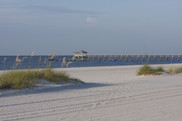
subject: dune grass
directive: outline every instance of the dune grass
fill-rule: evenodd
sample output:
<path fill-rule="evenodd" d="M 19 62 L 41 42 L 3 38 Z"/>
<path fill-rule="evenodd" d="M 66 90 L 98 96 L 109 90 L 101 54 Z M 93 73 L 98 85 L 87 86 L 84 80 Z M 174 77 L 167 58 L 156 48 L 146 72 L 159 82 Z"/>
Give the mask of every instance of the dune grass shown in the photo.
<path fill-rule="evenodd" d="M 169 73 L 174 74 L 182 73 L 182 67 L 178 67 L 180 68 L 170 68 L 165 72 Z"/>
<path fill-rule="evenodd" d="M 147 65 L 143 65 L 145 66 L 142 66 L 139 70 L 137 74 L 138 76 L 141 75 L 160 75 L 163 71 L 164 73 L 164 69 L 162 67 L 154 68 L 151 67 Z"/>
<path fill-rule="evenodd" d="M 80 80 L 75 78 L 71 78 L 67 73 L 63 72 L 56 72 L 54 71 L 50 68 L 45 68 L 47 69 L 39 70 L 34 70 L 16 71 L 10 71 L 6 73 L 0 75 L 0 89 L 8 89 L 6 88 L 16 89 L 29 88 L 36 85 L 35 82 L 36 79 L 43 79 L 47 81 L 58 83 L 60 82 L 69 83 L 76 82 L 80 82 L 84 83 Z"/>

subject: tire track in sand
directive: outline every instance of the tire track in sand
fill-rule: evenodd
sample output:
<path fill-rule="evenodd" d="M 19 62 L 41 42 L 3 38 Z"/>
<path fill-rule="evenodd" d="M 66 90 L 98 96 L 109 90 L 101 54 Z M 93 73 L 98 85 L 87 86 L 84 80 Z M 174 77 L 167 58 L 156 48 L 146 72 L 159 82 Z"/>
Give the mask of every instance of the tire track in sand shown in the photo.
<path fill-rule="evenodd" d="M 176 86 L 172 86 L 168 88 L 161 88 L 157 91 L 153 91 L 144 93 L 140 93 L 132 95 L 128 94 L 128 96 L 127 97 L 122 95 L 122 91 L 120 88 L 116 88 L 113 90 L 108 91 L 110 92 L 93 95 L 88 95 L 80 97 L 66 98 L 63 100 L 48 100 L 49 103 L 53 103 L 57 101 L 61 103 L 63 101 L 67 101 L 71 100 L 72 101 L 71 104 L 61 105 L 62 106 L 58 105 L 53 107 L 36 110 L 33 109 L 29 111 L 18 112 L 12 113 L 0 114 L 0 119 L 3 120 L 7 120 L 5 121 L 11 120 L 32 119 L 30 118 L 42 117 L 52 115 L 60 115 L 62 114 L 74 112 L 88 110 L 93 110 L 99 108 L 105 108 L 111 106 L 123 105 L 131 103 L 139 103 L 147 101 L 163 99 L 168 98 L 172 98 L 178 96 L 182 96 L 182 87 L 177 85 Z M 26 103 L 22 105 L 32 105 L 35 103 L 32 103 L 28 104 Z M 34 102 L 37 103 L 45 103 L 42 101 L 38 102 Z M 15 107 L 21 106 L 19 105 L 15 105 Z M 82 102 L 78 101 L 80 100 L 84 101 Z M 4 108 L 6 107 L 1 107 L 1 109 Z M 75 101 L 77 103 L 72 103 Z"/>

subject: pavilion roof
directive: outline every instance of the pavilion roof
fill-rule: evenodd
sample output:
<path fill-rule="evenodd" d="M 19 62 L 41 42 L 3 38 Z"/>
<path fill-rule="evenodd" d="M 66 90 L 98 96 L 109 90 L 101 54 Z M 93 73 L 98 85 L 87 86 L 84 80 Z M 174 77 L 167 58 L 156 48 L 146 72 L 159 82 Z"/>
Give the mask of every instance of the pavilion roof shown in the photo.
<path fill-rule="evenodd" d="M 81 51 L 72 52 L 76 54 L 79 53 L 86 53 L 87 55 L 88 52 L 83 50 L 79 50 Z"/>

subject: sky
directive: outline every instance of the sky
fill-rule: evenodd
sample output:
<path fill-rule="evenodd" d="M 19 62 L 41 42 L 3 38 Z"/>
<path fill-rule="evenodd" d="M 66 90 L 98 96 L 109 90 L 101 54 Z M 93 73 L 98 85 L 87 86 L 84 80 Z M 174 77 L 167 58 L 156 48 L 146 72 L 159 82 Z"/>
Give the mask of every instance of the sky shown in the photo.
<path fill-rule="evenodd" d="M 153 55 L 167 54 L 165 55 L 174 54 L 182 54 L 182 0 L 0 0 L 0 55 L 29 55 L 33 52 L 37 55 L 48 55 L 53 52 L 56 55 L 72 55 L 74 51 L 83 50 L 87 51 L 90 54 L 103 55 L 140 54 L 149 54 Z"/>

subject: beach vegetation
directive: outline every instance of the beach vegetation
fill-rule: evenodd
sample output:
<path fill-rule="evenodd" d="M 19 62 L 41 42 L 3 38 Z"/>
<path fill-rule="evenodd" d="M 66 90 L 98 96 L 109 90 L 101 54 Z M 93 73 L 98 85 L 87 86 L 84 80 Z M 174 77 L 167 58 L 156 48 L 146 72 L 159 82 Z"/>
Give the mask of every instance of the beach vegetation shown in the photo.
<path fill-rule="evenodd" d="M 66 58 L 65 56 L 62 60 L 61 67 L 65 67 L 66 65 Z"/>
<path fill-rule="evenodd" d="M 3 70 L 5 70 L 6 62 L 6 56 L 3 60 Z"/>
<path fill-rule="evenodd" d="M 164 71 L 163 67 L 161 67 L 153 68 L 146 64 L 147 65 L 142 66 L 139 70 L 137 74 L 138 75 L 160 75 L 163 71 L 164 73 Z"/>
<path fill-rule="evenodd" d="M 64 83 L 80 82 L 84 83 L 80 80 L 75 78 L 71 78 L 66 72 L 61 72 L 59 71 L 57 72 L 50 68 L 45 68 L 47 69 L 39 70 L 28 70 L 18 71 L 12 70 L 8 72 L 4 73 L 0 75 L 0 89 L 10 89 L 8 88 L 15 89 L 30 88 L 34 86 L 36 86 L 36 80 L 41 79 L 51 82 L 58 83 Z"/>
<path fill-rule="evenodd" d="M 66 68 L 72 63 L 71 61 L 67 62 L 67 60 L 65 56 L 62 60 L 61 67 Z"/>
<path fill-rule="evenodd" d="M 171 74 L 175 74 L 182 73 L 182 67 L 178 67 L 180 68 L 169 68 L 166 72 Z"/>
<path fill-rule="evenodd" d="M 31 62 L 33 55 L 34 57 L 34 52 L 32 52 L 30 56 L 29 63 L 29 68 L 31 68 Z"/>
<path fill-rule="evenodd" d="M 41 56 L 39 57 L 38 68 L 39 68 L 41 61 Z"/>

